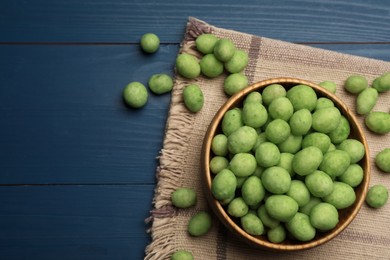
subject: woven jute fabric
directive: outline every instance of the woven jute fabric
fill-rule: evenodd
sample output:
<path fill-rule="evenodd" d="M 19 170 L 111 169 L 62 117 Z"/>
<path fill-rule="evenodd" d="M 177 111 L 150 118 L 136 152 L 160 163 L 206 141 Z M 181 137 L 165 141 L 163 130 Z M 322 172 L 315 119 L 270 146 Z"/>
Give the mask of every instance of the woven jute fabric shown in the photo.
<path fill-rule="evenodd" d="M 176 75 L 166 127 L 166 131 L 157 171 L 157 182 L 151 215 L 150 231 L 152 242 L 147 246 L 145 259 L 168 259 L 177 249 L 185 249 L 192 252 L 195 259 L 340 259 L 390 259 L 390 204 L 378 209 L 373 209 L 364 204 L 354 221 L 342 233 L 332 240 L 322 245 L 308 250 L 292 252 L 272 252 L 252 247 L 240 241 L 232 234 L 214 217 L 212 230 L 202 237 L 191 237 L 187 231 L 188 220 L 197 212 L 206 210 L 212 213 L 203 194 L 200 169 L 201 148 L 205 133 L 212 119 L 219 108 L 228 98 L 223 91 L 223 83 L 227 74 L 211 79 L 201 76 L 193 80 L 188 80 Z M 201 58 L 200 53 L 196 51 L 194 39 L 202 33 L 212 33 L 219 37 L 231 39 L 239 49 L 245 50 L 249 55 L 249 63 L 244 72 L 249 80 L 249 84 L 269 78 L 282 77 L 295 77 L 318 83 L 325 80 L 332 80 L 338 85 L 337 94 L 353 112 L 355 108 L 356 97 L 346 92 L 343 87 L 344 79 L 353 74 L 364 75 L 370 82 L 379 75 L 390 70 L 390 63 L 383 61 L 344 54 L 312 47 L 252 35 L 213 26 L 194 18 L 189 18 L 179 53 L 189 53 Z M 382 135 L 373 134 L 364 125 L 364 116 L 356 116 L 365 131 L 371 157 L 371 185 L 382 184 L 390 188 L 390 175 L 380 171 L 374 164 L 374 156 L 385 147 L 390 147 L 390 134 Z M 199 113 L 191 113 L 184 106 L 182 95 L 183 87 L 190 83 L 197 83 L 204 93 L 205 105 Z M 172 206 L 170 198 L 173 191 L 180 187 L 189 187 L 195 190 L 198 197 L 196 206 L 188 209 L 178 209 Z M 390 106 L 390 92 L 380 94 L 374 110 L 389 112 Z"/>

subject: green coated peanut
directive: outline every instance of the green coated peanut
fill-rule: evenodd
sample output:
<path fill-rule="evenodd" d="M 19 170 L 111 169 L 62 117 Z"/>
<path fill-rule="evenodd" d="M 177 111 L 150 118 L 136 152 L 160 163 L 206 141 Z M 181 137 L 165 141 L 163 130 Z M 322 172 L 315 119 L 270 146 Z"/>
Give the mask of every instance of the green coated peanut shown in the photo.
<path fill-rule="evenodd" d="M 299 207 L 301 207 L 307 204 L 310 200 L 310 193 L 308 189 L 304 183 L 302 181 L 298 180 L 292 180 L 290 186 L 290 187 L 286 194 L 287 195 L 294 199 L 298 204 Z"/>
<path fill-rule="evenodd" d="M 352 187 L 357 187 L 362 181 L 364 177 L 364 173 L 362 167 L 358 164 L 351 164 L 346 170 L 345 172 L 338 177 L 338 180 L 347 184 L 351 186 Z"/>
<path fill-rule="evenodd" d="M 263 223 L 261 221 L 256 214 L 252 213 L 248 213 L 240 219 L 241 225 L 244 230 L 249 234 L 254 235 L 262 235 L 264 232 L 265 231 Z"/>
<path fill-rule="evenodd" d="M 204 56 L 203 56 L 199 63 L 201 70 L 202 74 L 210 78 L 214 78 L 217 77 L 222 74 L 223 70 L 223 63 L 218 60 L 215 56 L 214 54 L 208 54 Z"/>
<path fill-rule="evenodd" d="M 317 103 L 317 95 L 315 91 L 310 87 L 306 85 L 296 85 L 288 90 L 286 95 L 289 100 L 290 100 L 294 108 L 294 111 L 297 111 L 301 109 L 307 109 L 312 112 L 315 108 Z"/>
<path fill-rule="evenodd" d="M 202 211 L 192 216 L 188 224 L 188 231 L 191 236 L 196 236 L 196 237 L 204 235 L 211 229 L 212 225 L 212 219 L 209 213 L 204 211 Z"/>
<path fill-rule="evenodd" d="M 297 136 L 305 135 L 311 128 L 312 124 L 312 116 L 311 112 L 307 109 L 302 109 L 295 112 L 294 113 L 291 117 L 289 121 L 290 126 L 292 134 L 296 135 Z"/>
<path fill-rule="evenodd" d="M 302 148 L 305 148 L 310 146 L 314 146 L 320 149 L 323 154 L 325 154 L 328 150 L 331 143 L 329 136 L 323 133 L 315 132 L 314 132 L 305 136 L 302 141 Z"/>
<path fill-rule="evenodd" d="M 202 91 L 198 85 L 194 84 L 190 84 L 185 87 L 182 94 L 184 103 L 188 110 L 189 110 L 194 113 L 195 113 L 201 110 L 204 104 L 204 96 Z"/>
<path fill-rule="evenodd" d="M 311 225 L 309 217 L 303 213 L 297 212 L 290 221 L 287 222 L 286 225 L 287 230 L 291 233 L 293 237 L 300 241 L 308 241 L 312 240 L 315 236 L 316 232 L 316 229 Z"/>
<path fill-rule="evenodd" d="M 265 190 L 260 179 L 261 178 L 259 178 L 255 176 L 249 176 L 245 181 L 242 186 L 241 191 L 242 197 L 246 204 L 250 206 L 255 206 L 259 204 L 264 198 L 265 194 Z"/>
<path fill-rule="evenodd" d="M 268 107 L 269 115 L 270 113 L 271 118 L 276 119 L 281 119 L 285 121 L 288 121 L 293 114 L 294 110 L 294 109 L 289 99 L 285 97 L 280 97 L 273 100 Z"/>
<path fill-rule="evenodd" d="M 244 216 L 248 213 L 249 209 L 247 204 L 245 202 L 242 197 L 236 197 L 230 202 L 228 206 L 227 211 L 230 216 L 236 217 L 240 217 Z"/>
<path fill-rule="evenodd" d="M 231 171 L 238 177 L 246 177 L 252 175 L 256 169 L 257 165 L 257 160 L 256 162 L 255 156 L 250 153 L 238 153 L 234 155 L 229 164 L 230 168 Z"/>
<path fill-rule="evenodd" d="M 291 130 L 289 124 L 285 121 L 281 119 L 274 119 L 267 125 L 265 130 L 266 136 L 267 139 L 275 144 L 279 144 L 285 141 L 290 136 L 291 132 Z"/>
<path fill-rule="evenodd" d="M 379 169 L 380 169 L 385 172 L 390 173 L 390 148 L 385 148 L 376 155 L 375 159 L 375 163 Z"/>
<path fill-rule="evenodd" d="M 243 74 L 239 73 L 233 73 L 226 77 L 224 81 L 224 85 L 223 88 L 225 93 L 229 96 L 231 96 L 235 94 L 248 86 L 248 81 L 247 77 Z"/>
<path fill-rule="evenodd" d="M 172 193 L 171 198 L 172 203 L 175 207 L 182 208 L 187 208 L 195 205 L 197 200 L 197 198 L 196 194 L 194 190 L 190 188 L 178 188 Z"/>
<path fill-rule="evenodd" d="M 378 91 L 374 88 L 367 88 L 361 92 L 357 97 L 356 102 L 356 110 L 359 115 L 365 115 L 369 113 L 374 107 L 376 104 L 378 97 Z"/>
<path fill-rule="evenodd" d="M 243 126 L 242 113 L 242 112 L 239 108 L 235 108 L 226 112 L 222 120 L 222 130 L 225 135 L 228 136 L 239 128 Z"/>
<path fill-rule="evenodd" d="M 162 94 L 167 93 L 171 91 L 173 87 L 173 81 L 171 77 L 169 75 L 165 74 L 155 74 L 149 79 L 148 83 L 149 87 L 153 93 L 158 94 Z"/>
<path fill-rule="evenodd" d="M 144 51 L 147 53 L 153 53 L 157 51 L 159 47 L 160 43 L 160 39 L 159 38 L 156 34 L 151 33 L 147 33 L 142 36 L 140 41 L 140 45 L 143 51 Z"/>
<path fill-rule="evenodd" d="M 218 39 L 215 35 L 211 34 L 202 34 L 196 38 L 195 42 L 197 50 L 204 54 L 209 54 L 213 53 L 214 48 L 216 43 L 218 40 Z"/>
<path fill-rule="evenodd" d="M 390 132 L 390 114 L 385 112 L 375 111 L 373 111 L 368 114 L 365 119 L 365 123 L 368 128 L 373 132 L 379 134 L 385 134 Z"/>
<path fill-rule="evenodd" d="M 303 213 L 309 216 L 313 207 L 322 202 L 323 201 L 319 198 L 314 196 L 311 196 L 309 202 L 305 205 L 304 206 L 299 208 L 299 212 Z"/>
<path fill-rule="evenodd" d="M 264 125 L 267 121 L 268 117 L 268 113 L 266 108 L 260 103 L 256 102 L 248 102 L 244 104 L 242 112 L 242 117 L 244 124 L 250 126 L 254 128 L 259 128 Z"/>
<path fill-rule="evenodd" d="M 359 162 L 364 156 L 365 154 L 365 149 L 363 144 L 359 141 L 355 139 L 347 139 L 340 143 L 337 148 L 341 150 L 346 151 L 350 157 L 350 162 L 351 164 Z"/>
<path fill-rule="evenodd" d="M 334 130 L 329 133 L 328 134 L 333 144 L 338 144 L 347 139 L 350 133 L 350 126 L 348 120 L 342 115 L 340 119 L 340 122 L 338 126 Z"/>
<path fill-rule="evenodd" d="M 306 176 L 305 181 L 306 186 L 310 192 L 313 196 L 321 198 L 330 194 L 333 190 L 333 181 L 329 175 L 322 171 L 317 170 L 312 173 Z"/>
<path fill-rule="evenodd" d="M 261 144 L 260 144 L 256 150 L 255 155 L 256 160 L 259 166 L 266 167 L 274 166 L 278 164 L 280 160 L 280 152 L 277 146 L 274 144 L 270 142 L 265 142 Z"/>
<path fill-rule="evenodd" d="M 211 148 L 214 154 L 217 155 L 222 156 L 226 156 L 228 153 L 228 148 L 227 144 L 228 140 L 227 136 L 223 134 L 216 134 L 218 135 L 214 136 L 212 141 Z"/>
<path fill-rule="evenodd" d="M 317 170 L 323 159 L 323 155 L 320 149 L 314 146 L 309 146 L 296 153 L 293 159 L 292 164 L 293 169 L 298 175 L 303 176 L 307 175 Z"/>
<path fill-rule="evenodd" d="M 338 224 L 339 220 L 339 215 L 337 209 L 332 205 L 328 203 L 320 203 L 312 208 L 310 215 L 310 221 L 312 226 L 321 231 L 327 231 L 332 229 Z"/>
<path fill-rule="evenodd" d="M 321 98 L 318 98 L 317 103 L 315 110 L 318 110 L 323 108 L 334 107 L 334 105 L 333 101 L 328 98 L 323 97 L 319 97 Z"/>
<path fill-rule="evenodd" d="M 345 151 L 337 149 L 332 151 L 331 151 L 324 154 L 322 163 L 319 167 L 320 170 L 325 172 L 326 173 L 332 178 L 340 176 L 348 167 L 350 164 L 351 160 L 349 154 Z"/>
<path fill-rule="evenodd" d="M 269 216 L 269 214 L 268 214 L 264 204 L 258 208 L 257 213 L 258 216 L 264 225 L 265 226 L 272 229 L 278 227 L 280 223 L 281 222 Z"/>
<path fill-rule="evenodd" d="M 213 53 L 217 58 L 219 60 L 222 62 L 228 62 L 233 56 L 236 50 L 236 48 L 232 41 L 229 39 L 219 39 L 216 43 L 214 47 Z"/>
<path fill-rule="evenodd" d="M 170 259 L 171 260 L 194 260 L 192 253 L 188 251 L 184 250 L 179 250 L 172 254 L 172 255 Z"/>
<path fill-rule="evenodd" d="M 258 134 L 254 128 L 247 126 L 242 126 L 228 136 L 228 149 L 232 154 L 243 153 L 247 153 L 251 151 L 255 144 L 256 143 Z"/>
<path fill-rule="evenodd" d="M 123 98 L 126 104 L 131 107 L 136 108 L 140 108 L 144 106 L 147 102 L 148 98 L 148 93 L 146 88 L 142 83 L 138 82 L 131 82 L 124 88 L 123 93 Z"/>
<path fill-rule="evenodd" d="M 383 185 L 378 184 L 371 187 L 370 188 L 368 192 L 365 200 L 367 204 L 371 207 L 376 208 L 380 208 L 384 206 L 387 203 L 388 199 L 388 192 L 387 188 Z"/>
<path fill-rule="evenodd" d="M 273 243 L 279 243 L 283 242 L 286 238 L 286 232 L 284 227 L 282 226 L 284 225 L 278 225 L 278 226 L 269 230 L 268 229 L 267 236 L 268 240 Z"/>
<path fill-rule="evenodd" d="M 262 90 L 263 103 L 267 106 L 275 99 L 279 97 L 285 97 L 286 95 L 286 91 L 284 87 L 282 85 L 278 84 L 272 84 L 264 88 L 263 92 Z"/>
<path fill-rule="evenodd" d="M 298 205 L 296 201 L 290 197 L 286 195 L 272 195 L 267 198 L 267 199 L 265 203 L 266 210 L 270 217 L 283 222 L 287 222 L 291 220 L 296 214 L 298 210 Z"/>
<path fill-rule="evenodd" d="M 355 192 L 352 187 L 345 183 L 336 181 L 333 184 L 333 191 L 328 195 L 324 197 L 323 196 L 323 201 L 331 204 L 337 208 L 338 209 L 342 209 L 346 208 L 350 206 L 354 203 L 356 199 L 356 195 Z"/>
<path fill-rule="evenodd" d="M 294 156 L 292 153 L 284 152 L 283 151 L 280 155 L 280 159 L 279 164 L 275 165 L 284 168 L 290 175 L 292 178 L 295 174 L 295 173 L 292 168 L 292 163 Z"/>
<path fill-rule="evenodd" d="M 337 87 L 336 83 L 332 81 L 322 81 L 324 82 L 320 82 L 319 85 L 320 86 L 324 88 L 332 93 L 336 93 Z"/>
<path fill-rule="evenodd" d="M 290 174 L 284 168 L 276 166 L 274 166 L 267 168 L 263 173 L 261 179 L 263 185 L 266 190 L 274 194 L 283 194 L 289 191 L 291 183 L 292 183 Z"/>
<path fill-rule="evenodd" d="M 227 169 L 224 169 L 221 171 L 213 178 L 211 188 L 214 197 L 218 200 L 222 201 L 234 197 L 237 185 L 237 181 L 236 177 L 233 172 Z"/>
<path fill-rule="evenodd" d="M 247 103 L 253 102 L 262 103 L 262 96 L 260 92 L 255 91 L 250 93 L 246 96 L 246 97 L 244 101 L 244 106 Z"/>
<path fill-rule="evenodd" d="M 302 140 L 303 140 L 302 136 L 296 136 L 292 134 L 290 134 L 288 138 L 284 141 L 283 142 L 278 144 L 278 149 L 279 147 L 280 152 L 285 153 L 289 153 L 294 154 L 299 151 L 302 147 Z"/>
<path fill-rule="evenodd" d="M 387 72 L 382 75 L 374 80 L 372 85 L 378 92 L 382 92 L 389 91 L 390 89 L 390 72 Z"/>
<path fill-rule="evenodd" d="M 176 69 L 178 73 L 179 74 L 184 77 L 189 79 L 193 79 L 199 76 L 201 71 L 199 63 L 196 57 L 192 55 L 186 53 L 182 53 L 181 55 L 180 53 L 176 59 Z"/>
<path fill-rule="evenodd" d="M 357 94 L 361 92 L 368 87 L 368 82 L 366 78 L 360 75 L 352 75 L 348 77 L 344 83 L 344 88 L 349 92 L 353 94 Z"/>
<path fill-rule="evenodd" d="M 229 162 L 227 158 L 222 156 L 214 156 L 210 161 L 210 169 L 211 173 L 216 174 L 220 172 L 222 170 L 228 168 L 229 164 Z"/>
<path fill-rule="evenodd" d="M 228 72 L 232 73 L 236 73 L 240 72 L 247 66 L 249 59 L 248 55 L 245 51 L 241 50 L 236 50 L 232 58 L 224 64 L 225 67 Z"/>
<path fill-rule="evenodd" d="M 329 108 L 325 108 L 318 110 L 316 110 L 312 115 L 312 125 L 313 129 L 319 132 L 324 133 L 329 133 L 337 128 L 340 122 L 341 118 L 341 114 L 338 108 L 334 107 L 327 107 Z"/>

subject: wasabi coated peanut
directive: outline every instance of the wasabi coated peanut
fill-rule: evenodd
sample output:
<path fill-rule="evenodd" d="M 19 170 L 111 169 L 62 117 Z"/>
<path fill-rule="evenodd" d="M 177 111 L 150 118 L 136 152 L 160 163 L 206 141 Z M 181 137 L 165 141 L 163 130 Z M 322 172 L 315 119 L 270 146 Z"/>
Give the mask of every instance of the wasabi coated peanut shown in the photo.
<path fill-rule="evenodd" d="M 227 169 L 224 169 L 221 171 L 213 178 L 211 188 L 214 197 L 218 200 L 222 201 L 234 197 L 237 185 L 237 181 L 236 177 L 233 172 Z"/>
<path fill-rule="evenodd" d="M 212 141 L 211 148 L 214 154 L 217 155 L 222 156 L 226 156 L 228 153 L 228 149 L 227 144 L 228 140 L 226 135 L 222 134 L 216 134 L 218 135 L 214 136 Z"/>
<path fill-rule="evenodd" d="M 324 82 L 320 82 L 319 85 L 320 86 L 324 88 L 332 93 L 336 93 L 337 85 L 332 81 L 322 81 Z"/>
<path fill-rule="evenodd" d="M 305 205 L 304 206 L 299 208 L 299 212 L 303 213 L 309 216 L 313 207 L 322 202 L 323 201 L 319 198 L 314 196 L 311 196 L 309 202 Z"/>
<path fill-rule="evenodd" d="M 265 167 L 269 167 L 274 166 L 278 164 L 280 160 L 280 152 L 277 146 L 274 144 L 270 142 L 265 142 L 261 144 L 260 144 L 256 150 L 255 155 L 256 160 L 259 166 Z"/>
<path fill-rule="evenodd" d="M 365 153 L 365 149 L 363 144 L 359 141 L 355 139 L 347 139 L 338 145 L 338 149 L 342 150 L 347 152 L 350 157 L 350 163 L 353 164 L 358 162 L 364 157 Z"/>
<path fill-rule="evenodd" d="M 317 132 L 313 132 L 305 136 L 302 141 L 302 148 L 305 148 L 310 146 L 314 146 L 320 149 L 323 154 L 325 154 L 328 150 L 331 143 L 331 141 L 328 135 L 321 133 Z"/>
<path fill-rule="evenodd" d="M 352 75 L 348 77 L 344 83 L 344 88 L 349 92 L 353 94 L 357 94 L 361 92 L 368 87 L 368 82 L 366 78 L 360 75 Z"/>
<path fill-rule="evenodd" d="M 338 108 L 334 107 L 327 107 L 329 108 L 325 108 L 318 110 L 316 110 L 312 115 L 312 125 L 313 129 L 319 132 L 324 133 L 329 133 L 337 128 L 340 122 L 341 118 L 341 114 Z"/>
<path fill-rule="evenodd" d="M 337 149 L 335 145 L 332 143 L 331 143 L 327 151 L 328 152 L 333 151 Z"/>
<path fill-rule="evenodd" d="M 331 151 L 324 154 L 322 163 L 319 167 L 320 170 L 325 172 L 326 173 L 332 178 L 339 176 L 347 169 L 350 164 L 351 159 L 348 153 L 342 150 L 337 149 L 332 151 Z"/>
<path fill-rule="evenodd" d="M 337 225 L 339 221 L 339 217 L 337 209 L 332 205 L 328 203 L 320 203 L 312 208 L 310 215 L 310 221 L 312 226 L 321 231 L 327 231 L 332 229 Z"/>
<path fill-rule="evenodd" d="M 293 159 L 292 163 L 292 167 L 293 169 L 298 175 L 303 176 L 307 175 L 313 172 L 318 168 L 322 161 L 323 157 L 323 155 L 320 149 L 314 146 L 309 146 L 296 153 Z"/>
<path fill-rule="evenodd" d="M 149 79 L 148 83 L 149 87 L 153 93 L 158 94 L 162 94 L 167 93 L 171 91 L 173 87 L 173 81 L 171 77 L 169 75 L 165 74 L 155 74 Z"/>
<path fill-rule="evenodd" d="M 297 111 L 290 117 L 289 123 L 291 130 L 292 134 L 296 135 L 297 136 L 305 135 L 311 128 L 312 124 L 312 116 L 311 112 L 307 109 L 301 109 Z"/>
<path fill-rule="evenodd" d="M 245 202 L 242 197 L 236 197 L 230 202 L 227 208 L 227 211 L 230 216 L 236 217 L 240 217 L 244 216 L 248 213 L 249 209 L 247 204 Z"/>
<path fill-rule="evenodd" d="M 374 107 L 376 104 L 378 97 L 378 91 L 374 88 L 367 88 L 361 92 L 358 96 L 356 100 L 356 108 L 357 114 L 361 115 L 365 115 L 371 111 Z"/>
<path fill-rule="evenodd" d="M 236 73 L 240 72 L 247 66 L 249 59 L 248 55 L 245 51 L 241 50 L 236 50 L 232 58 L 224 64 L 225 67 L 228 72 L 232 73 Z"/>
<path fill-rule="evenodd" d="M 330 137 L 332 143 L 337 144 L 338 144 L 347 139 L 350 133 L 350 126 L 348 121 L 342 114 L 339 125 L 334 130 L 329 133 L 328 132 L 328 136 Z"/>
<path fill-rule="evenodd" d="M 201 70 L 202 74 L 210 78 L 214 78 L 222 74 L 223 70 L 223 63 L 218 60 L 214 55 L 215 54 L 208 54 L 204 56 L 203 56 L 199 63 Z"/>
<path fill-rule="evenodd" d="M 385 172 L 390 173 L 390 148 L 385 148 L 385 149 L 378 153 L 375 158 L 375 163 L 379 169 L 380 169 Z"/>
<path fill-rule="evenodd" d="M 329 99 L 324 97 L 320 97 L 319 99 L 318 97 L 316 108 L 315 106 L 315 110 L 318 110 L 324 108 L 333 107 L 335 106 L 332 100 Z"/>
<path fill-rule="evenodd" d="M 268 108 L 269 114 L 273 119 L 281 119 L 285 121 L 288 121 L 293 114 L 294 110 L 294 109 L 289 99 L 285 97 L 281 97 L 274 99 L 270 104 Z"/>
<path fill-rule="evenodd" d="M 304 183 L 302 181 L 298 180 L 292 180 L 291 183 L 290 187 L 286 194 L 287 195 L 294 199 L 298 204 L 299 207 L 301 207 L 307 204 L 310 200 L 310 193 L 308 189 Z"/>
<path fill-rule="evenodd" d="M 171 260 L 194 260 L 192 253 L 188 251 L 184 250 L 179 250 L 172 254 L 172 255 L 170 259 Z"/>
<path fill-rule="evenodd" d="M 303 213 L 297 212 L 294 216 L 290 221 L 286 223 L 286 227 L 293 237 L 300 241 L 308 241 L 312 240 L 315 236 L 316 232 L 316 229 L 311 225 L 309 217 Z"/>
<path fill-rule="evenodd" d="M 290 197 L 286 195 L 272 195 L 270 196 L 269 196 L 265 203 L 265 207 L 269 216 L 275 219 L 283 222 L 287 222 L 291 220 L 296 214 L 298 210 L 298 205 L 296 201 Z"/>
<path fill-rule="evenodd" d="M 231 171 L 238 177 L 246 177 L 252 175 L 256 169 L 257 165 L 257 160 L 256 162 L 255 156 L 250 153 L 238 153 L 233 156 L 233 157 L 230 162 L 229 166 Z"/>
<path fill-rule="evenodd" d="M 329 195 L 333 190 L 333 181 L 329 175 L 322 171 L 317 170 L 312 173 L 306 176 L 305 181 L 306 186 L 312 195 L 320 198 Z"/>
<path fill-rule="evenodd" d="M 264 234 L 264 226 L 260 219 L 256 216 L 258 215 L 252 213 L 248 213 L 248 214 L 240 218 L 242 228 L 249 234 L 254 235 L 260 235 Z"/>
<path fill-rule="evenodd" d="M 267 106 L 275 99 L 279 97 L 285 97 L 286 95 L 286 91 L 285 89 L 282 85 L 278 84 L 271 84 L 263 89 L 262 94 L 263 99 L 263 103 Z"/>
<path fill-rule="evenodd" d="M 232 41 L 228 39 L 221 39 L 217 41 L 214 47 L 213 53 L 217 58 L 219 60 L 222 62 L 228 62 L 233 56 L 236 50 L 236 48 Z"/>
<path fill-rule="evenodd" d="M 362 167 L 358 164 L 351 164 L 344 173 L 339 176 L 338 179 L 338 180 L 347 184 L 351 186 L 352 187 L 356 187 L 362 182 L 364 175 L 364 173 Z"/>
<path fill-rule="evenodd" d="M 124 88 L 123 93 L 123 98 L 126 104 L 134 108 L 140 108 L 144 106 L 147 102 L 148 98 L 148 94 L 147 90 L 145 86 L 139 82 L 131 82 Z"/>
<path fill-rule="evenodd" d="M 172 204 L 176 207 L 181 208 L 187 208 L 195 205 L 197 200 L 197 197 L 195 191 L 189 188 L 179 188 L 175 190 L 171 195 Z"/>
<path fill-rule="evenodd" d="M 264 132 L 263 132 L 259 134 L 258 134 L 256 142 L 252 150 L 254 152 L 255 152 L 259 145 L 267 141 L 266 136 Z"/>
<path fill-rule="evenodd" d="M 290 136 L 291 130 L 289 124 L 285 121 L 281 119 L 274 119 L 274 120 L 270 122 L 267 126 L 265 130 L 266 136 L 267 139 L 275 144 L 279 144 L 285 141 Z"/>
<path fill-rule="evenodd" d="M 300 150 L 302 146 L 302 136 L 296 136 L 292 134 L 290 134 L 288 138 L 284 141 L 283 142 L 278 144 L 278 149 L 279 147 L 280 152 L 285 153 L 289 153 L 294 154 Z"/>
<path fill-rule="evenodd" d="M 292 183 L 290 174 L 283 168 L 275 166 L 274 166 L 267 168 L 263 173 L 261 178 L 263 186 L 266 190 L 274 194 L 283 194 L 289 191 L 291 183 Z"/>
<path fill-rule="evenodd" d="M 312 112 L 315 108 L 317 103 L 317 96 L 315 91 L 310 87 L 306 85 L 296 85 L 287 91 L 286 95 L 287 97 L 291 102 L 293 106 L 295 111 L 302 109 L 307 109 Z"/>
<path fill-rule="evenodd" d="M 140 45 L 143 51 L 144 51 L 147 53 L 153 53 L 157 51 L 159 47 L 160 43 L 160 41 L 159 37 L 155 34 L 151 33 L 147 33 L 142 36 L 140 41 Z"/>
<path fill-rule="evenodd" d="M 280 225 L 280 221 L 274 219 L 269 216 L 269 214 L 268 214 L 264 204 L 258 208 L 257 213 L 258 216 L 264 225 L 265 226 L 271 229 L 275 228 Z"/>
<path fill-rule="evenodd" d="M 229 96 L 231 96 L 235 94 L 248 86 L 248 81 L 247 77 L 243 74 L 239 73 L 233 73 L 226 77 L 224 81 L 224 92 Z"/>
<path fill-rule="evenodd" d="M 242 126 L 228 136 L 228 149 L 232 154 L 243 153 L 247 153 L 251 151 L 256 142 L 258 136 L 256 131 L 254 128 L 247 126 Z"/>
<path fill-rule="evenodd" d="M 196 237 L 204 235 L 211 229 L 212 225 L 212 219 L 209 213 L 204 211 L 202 211 L 196 214 L 197 215 L 192 216 L 188 224 L 188 231 L 191 236 L 196 236 Z"/>
<path fill-rule="evenodd" d="M 288 153 L 284 152 L 280 154 L 280 159 L 279 164 L 275 165 L 284 168 L 290 175 L 292 178 L 295 174 L 295 173 L 292 168 L 292 161 L 294 157 L 294 155 L 290 153 Z"/>
<path fill-rule="evenodd" d="M 214 156 L 210 161 L 210 169 L 211 173 L 216 174 L 220 172 L 222 170 L 228 168 L 229 164 L 229 162 L 226 157 L 220 156 Z"/>
<path fill-rule="evenodd" d="M 258 103 L 262 103 L 262 96 L 260 92 L 255 91 L 250 93 L 246 96 L 246 97 L 244 101 L 244 106 L 247 103 L 254 102 Z"/>
<path fill-rule="evenodd" d="M 373 186 L 369 189 L 365 200 L 366 202 L 370 207 L 377 208 L 383 207 L 387 202 L 388 200 L 388 191 L 386 187 L 378 184 Z"/>
<path fill-rule="evenodd" d="M 204 54 L 209 54 L 213 53 L 214 48 L 216 43 L 218 40 L 218 39 L 215 35 L 211 34 L 202 34 L 196 38 L 195 42 L 197 50 Z"/>
<path fill-rule="evenodd" d="M 250 126 L 254 128 L 258 128 L 264 125 L 267 121 L 268 117 L 268 113 L 266 109 L 261 103 L 255 102 L 248 102 L 244 104 L 242 112 L 242 117 L 244 124 Z"/>
<path fill-rule="evenodd" d="M 200 111 L 204 104 L 204 98 L 203 93 L 199 86 L 195 84 L 190 84 L 185 87 L 182 94 L 184 103 L 188 110 L 189 110 L 194 113 Z"/>
<path fill-rule="evenodd" d="M 268 240 L 273 243 L 279 243 L 283 242 L 286 238 L 286 232 L 283 226 L 284 225 L 278 225 L 278 226 L 272 229 L 268 230 L 267 235 Z"/>
<path fill-rule="evenodd" d="M 249 176 L 245 181 L 242 186 L 241 191 L 242 197 L 246 204 L 250 206 L 255 206 L 259 204 L 264 198 L 265 194 L 265 190 L 260 179 L 261 178 L 259 178 L 255 176 Z"/>
<path fill-rule="evenodd" d="M 356 199 L 356 195 L 352 187 L 342 182 L 335 181 L 333 184 L 333 191 L 328 195 L 324 197 L 323 196 L 323 201 L 331 204 L 337 208 L 338 209 L 342 209 L 346 208 L 350 206 L 354 203 Z"/>
<path fill-rule="evenodd" d="M 372 86 L 374 88 L 379 92 L 384 92 L 390 90 L 390 72 L 387 72 L 382 75 L 374 80 Z"/>
<path fill-rule="evenodd" d="M 176 59 L 176 68 L 178 73 L 182 76 L 189 79 L 193 79 L 199 76 L 201 71 L 200 66 L 196 57 L 189 54 L 183 53 L 181 55 L 180 53 Z"/>
<path fill-rule="evenodd" d="M 239 108 L 235 108 L 230 110 L 225 113 L 221 123 L 222 127 L 222 130 L 225 135 L 228 136 L 239 128 L 243 126 L 242 113 L 242 112 Z"/>
<path fill-rule="evenodd" d="M 365 119 L 365 123 L 368 128 L 373 132 L 379 134 L 385 134 L 390 132 L 390 114 L 385 112 L 373 111 L 368 114 Z"/>

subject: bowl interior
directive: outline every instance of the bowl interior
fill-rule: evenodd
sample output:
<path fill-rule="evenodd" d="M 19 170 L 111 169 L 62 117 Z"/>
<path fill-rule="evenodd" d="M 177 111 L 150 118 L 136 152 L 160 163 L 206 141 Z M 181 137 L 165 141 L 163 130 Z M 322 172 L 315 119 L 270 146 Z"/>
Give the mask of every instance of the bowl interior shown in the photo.
<path fill-rule="evenodd" d="M 336 236 L 350 224 L 357 214 L 363 203 L 367 192 L 370 177 L 369 158 L 369 149 L 362 129 L 355 117 L 345 104 L 335 95 L 325 90 L 321 87 L 311 82 L 299 79 L 291 78 L 276 78 L 258 82 L 244 89 L 230 98 L 218 111 L 211 122 L 205 136 L 202 150 L 201 163 L 204 188 L 205 195 L 212 209 L 222 223 L 233 233 L 246 242 L 255 246 L 272 250 L 281 251 L 291 251 L 311 248 L 327 242 Z M 222 133 L 220 123 L 225 113 L 229 110 L 235 107 L 242 107 L 242 102 L 248 94 L 254 91 L 262 92 L 263 89 L 270 84 L 282 84 L 287 90 L 295 85 L 302 84 L 312 87 L 315 91 L 318 97 L 326 97 L 332 100 L 341 113 L 349 120 L 351 130 L 349 138 L 353 138 L 362 142 L 365 148 L 365 154 L 363 158 L 359 163 L 362 167 L 364 172 L 364 177 L 362 182 L 359 186 L 355 188 L 356 198 L 354 204 L 345 209 L 339 210 L 339 222 L 335 228 L 327 232 L 317 232 L 316 237 L 312 240 L 308 242 L 300 242 L 296 240 L 287 238 L 285 241 L 279 244 L 269 242 L 265 236 L 252 236 L 245 232 L 236 221 L 238 221 L 228 215 L 224 208 L 213 196 L 211 192 L 211 186 L 213 175 L 209 170 L 209 164 L 210 160 L 213 156 L 211 149 L 211 144 L 213 137 L 217 134 Z"/>

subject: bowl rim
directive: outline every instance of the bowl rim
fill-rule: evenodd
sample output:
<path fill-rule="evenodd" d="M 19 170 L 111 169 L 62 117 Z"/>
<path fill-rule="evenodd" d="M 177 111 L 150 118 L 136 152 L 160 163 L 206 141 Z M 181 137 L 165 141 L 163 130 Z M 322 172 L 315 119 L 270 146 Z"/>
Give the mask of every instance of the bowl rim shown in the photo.
<path fill-rule="evenodd" d="M 233 233 L 253 246 L 274 251 L 294 251 L 307 249 L 315 247 L 325 243 L 329 241 L 341 233 L 353 220 L 357 215 L 363 204 L 368 188 L 370 180 L 370 160 L 369 147 L 363 130 L 355 116 L 341 99 L 334 94 L 320 86 L 312 82 L 301 79 L 289 77 L 280 77 L 262 80 L 255 83 L 238 92 L 232 96 L 222 105 L 213 118 L 205 134 L 202 147 L 201 158 L 201 173 L 203 180 L 204 193 L 209 205 L 222 223 Z M 303 84 L 313 88 L 317 94 L 319 93 L 324 97 L 330 98 L 341 111 L 343 115 L 347 118 L 351 126 L 351 130 L 354 129 L 359 137 L 365 148 L 365 154 L 361 162 L 364 174 L 362 182 L 361 193 L 353 205 L 352 211 L 343 223 L 335 229 L 331 230 L 328 234 L 320 238 L 306 242 L 301 242 L 298 244 L 279 244 L 270 242 L 266 240 L 261 240 L 247 233 L 238 225 L 231 218 L 227 213 L 219 201 L 214 198 L 211 191 L 212 175 L 209 170 L 212 137 L 216 134 L 220 123 L 224 115 L 234 104 L 243 100 L 243 98 L 251 92 L 261 89 L 272 84 L 281 84 L 297 85 Z"/>

